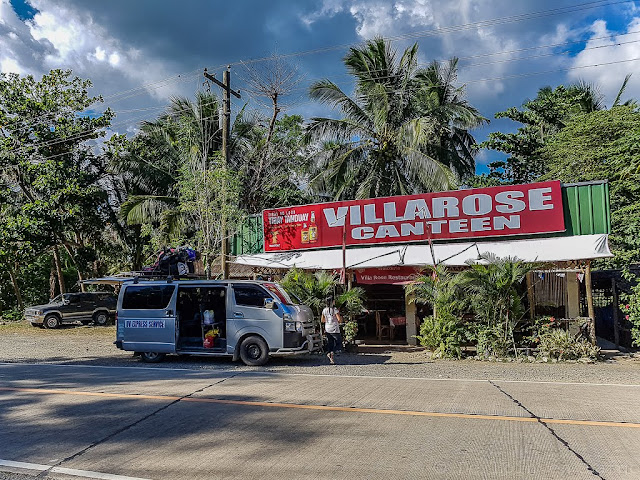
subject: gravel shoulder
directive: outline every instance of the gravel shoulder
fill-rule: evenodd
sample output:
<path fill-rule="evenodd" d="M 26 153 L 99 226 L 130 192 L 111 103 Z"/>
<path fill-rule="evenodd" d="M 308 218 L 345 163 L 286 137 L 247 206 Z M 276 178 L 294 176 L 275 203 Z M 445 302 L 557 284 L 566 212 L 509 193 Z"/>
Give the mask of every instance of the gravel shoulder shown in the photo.
<path fill-rule="evenodd" d="M 118 350 L 113 344 L 115 337 L 115 327 L 70 326 L 55 330 L 38 329 L 22 322 L 0 325 L 0 363 L 49 363 L 112 367 L 193 369 L 198 370 L 268 372 L 284 374 L 297 374 L 452 379 L 463 379 L 616 384 L 640 385 L 640 356 L 620 356 L 593 364 L 569 363 L 548 364 L 544 363 L 490 362 L 470 359 L 458 360 L 431 360 L 424 351 L 393 351 L 382 348 L 375 353 L 343 353 L 337 357 L 338 365 L 332 367 L 324 355 L 308 355 L 290 358 L 274 358 L 264 367 L 248 367 L 228 359 L 185 356 L 170 356 L 161 364 L 145 364 L 128 352 Z"/>

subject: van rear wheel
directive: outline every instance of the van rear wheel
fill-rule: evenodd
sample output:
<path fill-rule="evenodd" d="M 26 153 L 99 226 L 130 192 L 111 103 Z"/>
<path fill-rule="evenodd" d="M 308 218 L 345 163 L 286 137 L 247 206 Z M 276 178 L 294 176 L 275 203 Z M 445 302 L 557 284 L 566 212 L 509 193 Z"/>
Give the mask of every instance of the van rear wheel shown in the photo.
<path fill-rule="evenodd" d="M 157 363 L 162 361 L 166 355 L 164 353 L 154 352 L 141 352 L 140 355 L 143 362 L 148 363 Z"/>
<path fill-rule="evenodd" d="M 256 366 L 264 365 L 268 359 L 268 347 L 265 341 L 260 336 L 249 336 L 243 340 L 240 346 L 240 358 L 245 365 Z"/>

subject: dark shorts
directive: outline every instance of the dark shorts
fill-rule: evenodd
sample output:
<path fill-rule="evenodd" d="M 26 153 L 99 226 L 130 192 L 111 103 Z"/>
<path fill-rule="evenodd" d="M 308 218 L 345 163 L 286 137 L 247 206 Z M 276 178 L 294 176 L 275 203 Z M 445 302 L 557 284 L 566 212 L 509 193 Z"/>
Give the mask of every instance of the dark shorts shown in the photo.
<path fill-rule="evenodd" d="M 338 351 L 342 349 L 342 341 L 340 333 L 330 333 L 326 332 L 327 340 L 327 352 L 334 352 Z"/>

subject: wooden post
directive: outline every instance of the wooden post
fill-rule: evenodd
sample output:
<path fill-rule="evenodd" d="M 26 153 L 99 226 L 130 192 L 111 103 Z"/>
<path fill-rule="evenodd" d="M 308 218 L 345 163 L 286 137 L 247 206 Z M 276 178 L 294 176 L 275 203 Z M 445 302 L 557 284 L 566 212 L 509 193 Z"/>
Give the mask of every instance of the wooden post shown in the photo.
<path fill-rule="evenodd" d="M 530 319 L 533 320 L 535 319 L 535 299 L 533 285 L 532 277 L 534 272 L 528 272 L 526 276 L 527 296 L 528 294 L 529 307 Z"/>
<path fill-rule="evenodd" d="M 616 285 L 615 276 L 611 280 L 613 299 L 612 305 L 613 311 L 614 340 L 616 347 L 619 347 L 620 342 L 619 321 L 618 315 L 619 313 L 619 300 L 617 292 Z"/>
<path fill-rule="evenodd" d="M 590 320 L 589 336 L 592 344 L 596 344 L 595 317 L 595 313 L 593 301 L 592 281 L 591 274 L 591 270 L 590 261 L 587 261 L 586 269 L 585 274 L 585 284 L 586 290 L 588 311 L 588 315 Z"/>
<path fill-rule="evenodd" d="M 230 84 L 230 66 L 229 64 L 223 74 L 223 82 L 218 81 L 214 76 L 209 74 L 205 67 L 204 74 L 205 78 L 212 81 L 217 85 L 223 89 L 223 106 L 222 139 L 222 152 L 224 159 L 224 168 L 227 169 L 229 162 L 229 147 L 231 130 L 230 121 L 230 105 L 231 101 L 230 96 L 232 94 L 238 98 L 242 98 L 239 93 L 231 89 Z M 226 214 L 223 209 L 222 215 L 221 228 L 223 237 L 221 247 L 221 264 L 222 278 L 225 279 L 229 278 L 229 270 L 228 259 L 229 253 L 227 239 L 228 232 L 226 218 Z M 223 188 L 223 201 L 226 202 L 226 193 Z"/>

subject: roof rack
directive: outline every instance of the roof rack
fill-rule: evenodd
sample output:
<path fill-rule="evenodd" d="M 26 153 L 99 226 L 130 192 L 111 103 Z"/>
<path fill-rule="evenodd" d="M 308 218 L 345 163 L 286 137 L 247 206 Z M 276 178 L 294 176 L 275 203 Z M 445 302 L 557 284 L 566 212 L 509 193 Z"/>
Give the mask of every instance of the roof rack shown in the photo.
<path fill-rule="evenodd" d="M 88 285 L 119 285 L 125 282 L 133 281 L 133 283 L 138 283 L 141 281 L 150 281 L 165 280 L 169 283 L 178 280 L 206 280 L 206 277 L 199 275 L 192 274 L 182 275 L 170 275 L 151 272 L 139 271 L 132 272 L 121 272 L 117 274 L 105 277 L 88 279 L 82 281 L 81 283 Z"/>

